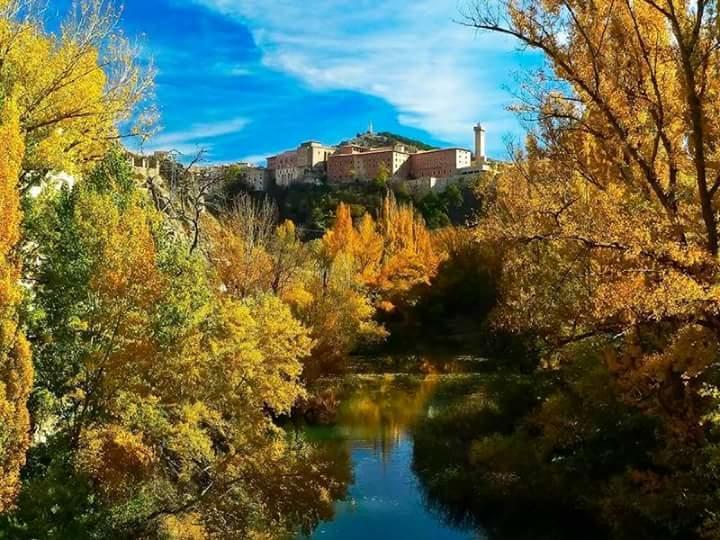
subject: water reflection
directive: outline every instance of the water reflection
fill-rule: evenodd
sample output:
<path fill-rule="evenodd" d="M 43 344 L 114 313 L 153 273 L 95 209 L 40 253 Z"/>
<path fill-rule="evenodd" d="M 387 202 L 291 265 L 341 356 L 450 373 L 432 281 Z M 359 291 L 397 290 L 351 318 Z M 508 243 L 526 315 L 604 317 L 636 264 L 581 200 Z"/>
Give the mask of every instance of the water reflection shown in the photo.
<path fill-rule="evenodd" d="M 338 416 L 338 425 L 345 437 L 352 440 L 369 441 L 384 458 L 388 456 L 412 426 L 426 414 L 428 404 L 438 385 L 439 375 L 429 375 L 420 377 L 386 375 L 378 377 L 355 377 L 353 387 L 342 401 Z"/>
<path fill-rule="evenodd" d="M 424 491 L 413 471 L 414 440 L 412 431 L 439 408 L 438 398 L 442 396 L 443 376 L 432 374 L 421 376 L 395 375 L 368 376 L 364 375 L 352 376 L 341 382 L 335 381 L 341 404 L 337 414 L 336 424 L 330 428 L 305 428 L 306 436 L 323 444 L 333 445 L 340 441 L 348 451 L 352 465 L 353 482 L 346 497 L 336 503 L 334 519 L 321 524 L 311 538 L 335 539 L 402 538 L 449 540 L 465 540 L 485 538 L 484 534 L 471 528 L 447 524 L 437 511 L 431 511 L 425 501 Z"/>

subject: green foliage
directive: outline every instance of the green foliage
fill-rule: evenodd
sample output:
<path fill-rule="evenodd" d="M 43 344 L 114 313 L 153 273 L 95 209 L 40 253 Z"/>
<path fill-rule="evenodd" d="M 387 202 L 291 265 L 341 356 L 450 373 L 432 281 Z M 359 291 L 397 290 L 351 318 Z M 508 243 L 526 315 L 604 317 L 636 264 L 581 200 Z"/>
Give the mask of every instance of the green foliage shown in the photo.
<path fill-rule="evenodd" d="M 385 185 L 377 185 L 373 183 L 357 183 L 355 184 L 338 186 L 332 185 L 305 185 L 299 184 L 284 188 L 277 189 L 270 194 L 278 207 L 281 220 L 290 219 L 300 228 L 310 229 L 309 237 L 318 237 L 326 230 L 332 227 L 335 211 L 340 202 L 351 206 L 353 217 L 358 218 L 367 213 L 374 216 L 379 215 L 387 189 Z M 402 202 L 408 202 L 410 197 L 403 197 Z"/>
<path fill-rule="evenodd" d="M 429 283 L 419 284 L 406 296 L 414 301 L 400 303 L 396 312 L 380 316 L 390 333 L 387 343 L 383 346 L 384 351 L 407 352 L 411 343 L 415 349 L 480 355 L 494 359 L 494 366 L 501 364 L 513 369 L 534 370 L 538 361 L 534 338 L 531 333 L 511 332 L 495 325 L 495 310 L 500 299 L 499 282 L 501 275 L 502 250 L 497 246 L 476 242 L 468 231 L 460 229 L 447 229 L 434 232 L 438 249 L 448 254 Z"/>
<path fill-rule="evenodd" d="M 434 150 L 438 148 L 418 140 L 395 134 L 388 132 L 379 132 L 378 135 L 400 143 L 415 147 L 419 150 L 427 151 L 428 150 Z"/>
<path fill-rule="evenodd" d="M 309 527 L 327 513 L 332 501 L 317 495 L 330 487 L 333 480 L 301 472 L 313 448 L 288 445 L 269 414 L 286 415 L 303 390 L 299 383 L 303 359 L 312 346 L 307 330 L 276 295 L 267 293 L 241 299 L 231 298 L 216 290 L 212 268 L 199 252 L 190 255 L 185 241 L 151 205 L 146 194 L 136 186 L 122 154 L 113 153 L 75 187 L 47 188 L 37 200 L 27 202 L 26 238 L 36 249 L 29 257 L 28 273 L 36 284 L 27 303 L 27 319 L 32 336 L 38 374 L 32 405 L 38 428 L 48 441 L 37 447 L 37 456 L 26 469 L 20 505 L 2 524 L 2 534 L 47 537 L 157 537 L 188 528 L 201 539 L 209 528 L 240 538 L 269 530 L 278 535 Z M 292 511 L 294 497 L 310 493 L 303 517 Z M 55 486 L 61 476 L 68 478 L 67 486 Z"/>
<path fill-rule="evenodd" d="M 342 146 L 352 144 L 363 146 L 370 148 L 376 148 L 392 146 L 399 144 L 406 145 L 421 150 L 433 150 L 438 148 L 418 140 L 391 133 L 392 132 L 369 133 L 358 133 L 355 138 L 340 142 L 337 146 Z"/>
<path fill-rule="evenodd" d="M 374 187 L 379 190 L 386 187 L 388 182 L 392 176 L 391 170 L 389 168 L 385 163 L 386 162 L 381 162 L 376 177 L 371 181 Z"/>
<path fill-rule="evenodd" d="M 105 528 L 107 515 L 105 510 L 94 495 L 90 479 L 77 473 L 73 468 L 72 459 L 66 440 L 57 439 L 51 443 L 39 445 L 29 453 L 22 490 L 14 510 L 0 517 L 0 539 L 15 540 L 30 540 L 34 539 L 63 540 L 70 539 L 85 540 L 105 538 L 108 532 Z"/>
<path fill-rule="evenodd" d="M 453 225 L 464 225 L 477 209 L 477 201 L 472 191 L 465 185 L 451 184 L 442 192 L 436 192 L 432 191 L 415 203 L 418 209 L 422 214 L 426 222 L 431 229 L 437 229 Z"/>

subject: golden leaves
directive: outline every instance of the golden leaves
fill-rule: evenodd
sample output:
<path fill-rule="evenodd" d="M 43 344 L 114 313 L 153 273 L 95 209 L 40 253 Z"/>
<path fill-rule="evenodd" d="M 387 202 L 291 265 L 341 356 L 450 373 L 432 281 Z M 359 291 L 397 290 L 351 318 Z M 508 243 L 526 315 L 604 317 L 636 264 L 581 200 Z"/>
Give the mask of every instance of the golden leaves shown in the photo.
<path fill-rule="evenodd" d="M 30 442 L 30 422 L 27 406 L 27 400 L 32 387 L 33 373 L 29 344 L 18 327 L 16 309 L 21 297 L 19 283 L 19 270 L 12 253 L 19 238 L 19 227 L 21 218 L 17 184 L 24 147 L 21 135 L 17 108 L 13 99 L 6 97 L 0 111 L 0 202 L 0 512 L 11 505 L 19 485 L 19 472 L 25 461 L 25 454 Z"/>
<path fill-rule="evenodd" d="M 25 170 L 41 170 L 54 169 L 74 173 L 102 157 L 118 135 L 118 123 L 129 119 L 136 105 L 145 97 L 151 85 L 150 78 L 143 74 L 136 64 L 136 53 L 121 36 L 114 34 L 117 16 L 110 7 L 98 1 L 92 0 L 81 5 L 82 25 L 68 21 L 57 35 L 49 33 L 40 23 L 40 16 L 21 21 L 0 17 L 0 47 L 3 51 L 0 66 L 0 87 L 3 92 L 15 95 L 26 142 Z"/>
<path fill-rule="evenodd" d="M 145 479 L 151 472 L 156 459 L 153 451 L 144 443 L 141 435 L 132 433 L 121 426 L 113 425 L 108 425 L 103 427 L 90 430 L 84 433 L 81 443 L 81 447 L 76 457 L 76 462 L 79 469 L 87 473 L 95 481 L 98 488 L 105 498 L 111 501 L 123 498 L 133 491 L 137 483 Z"/>

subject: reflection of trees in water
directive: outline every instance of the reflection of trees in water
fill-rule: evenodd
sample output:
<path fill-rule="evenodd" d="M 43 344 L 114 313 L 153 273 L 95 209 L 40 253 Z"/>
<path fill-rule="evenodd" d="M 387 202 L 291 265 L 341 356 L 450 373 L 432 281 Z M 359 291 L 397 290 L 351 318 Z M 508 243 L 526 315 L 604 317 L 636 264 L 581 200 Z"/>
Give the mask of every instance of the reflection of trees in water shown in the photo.
<path fill-rule="evenodd" d="M 379 377 L 357 377 L 343 400 L 338 419 L 340 424 L 349 431 L 353 438 L 371 442 L 382 455 L 386 460 L 393 449 L 412 426 L 426 414 L 428 403 L 437 388 L 439 378 L 434 375 L 418 376 L 386 375 Z"/>
<path fill-rule="evenodd" d="M 421 493 L 429 509 L 440 516 L 448 523 L 457 528 L 481 528 L 481 521 L 473 510 L 473 482 L 469 481 L 468 455 L 474 431 L 467 426 L 474 424 L 474 417 L 493 407 L 477 379 L 457 379 L 444 382 L 438 392 L 439 407 L 433 407 L 433 413 L 416 425 L 413 431 L 414 442 L 412 468 L 419 481 Z"/>
<path fill-rule="evenodd" d="M 345 441 L 341 439 L 332 439 L 315 442 L 308 441 L 300 430 L 292 433 L 294 447 L 301 455 L 298 461 L 301 466 L 295 471 L 293 479 L 283 478 L 278 483 L 278 488 L 283 490 L 296 489 L 293 497 L 284 496 L 283 500 L 291 501 L 288 507 L 283 510 L 284 514 L 293 517 L 292 522 L 297 523 L 302 534 L 309 535 L 321 522 L 332 520 L 335 514 L 334 503 L 347 497 L 349 487 L 353 480 L 352 464 L 350 451 Z"/>
<path fill-rule="evenodd" d="M 448 351 L 444 353 L 439 351 L 435 351 L 431 354 L 398 354 L 368 357 L 356 357 L 346 365 L 350 372 L 356 374 L 386 374 L 398 376 L 397 374 L 414 374 L 418 376 L 429 374 L 477 374 L 492 365 L 492 361 L 484 357 L 472 355 L 458 355 L 456 351 Z"/>
<path fill-rule="evenodd" d="M 536 402 L 538 388 L 529 385 L 527 380 L 510 376 L 487 376 L 478 387 L 465 380 L 448 381 L 442 385 L 435 395 L 444 405 L 415 425 L 412 469 L 418 479 L 423 497 L 428 508 L 453 526 L 463 528 L 482 528 L 491 532 L 491 537 L 506 540 L 547 540 L 603 538 L 588 518 L 568 501 L 559 496 L 569 478 L 558 475 L 553 479 L 536 459 L 532 439 L 514 439 L 510 436 L 519 420 L 528 413 Z M 484 462 L 477 462 L 478 440 L 499 444 L 491 449 L 496 453 Z M 500 444 L 509 439 L 512 444 Z"/>

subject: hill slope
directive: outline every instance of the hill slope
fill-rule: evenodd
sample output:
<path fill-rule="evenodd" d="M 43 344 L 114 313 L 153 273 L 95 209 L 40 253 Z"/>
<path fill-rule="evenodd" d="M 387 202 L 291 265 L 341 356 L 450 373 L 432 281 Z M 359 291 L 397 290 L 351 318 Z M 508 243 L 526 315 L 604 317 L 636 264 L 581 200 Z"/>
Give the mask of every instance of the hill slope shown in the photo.
<path fill-rule="evenodd" d="M 401 144 L 415 148 L 418 150 L 432 150 L 437 148 L 421 141 L 388 132 L 372 133 L 367 133 L 359 134 L 352 139 L 341 142 L 339 146 L 350 144 L 373 148 L 392 146 L 396 144 Z"/>

